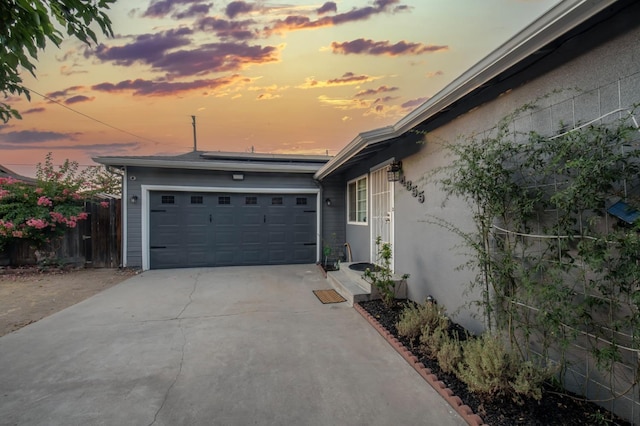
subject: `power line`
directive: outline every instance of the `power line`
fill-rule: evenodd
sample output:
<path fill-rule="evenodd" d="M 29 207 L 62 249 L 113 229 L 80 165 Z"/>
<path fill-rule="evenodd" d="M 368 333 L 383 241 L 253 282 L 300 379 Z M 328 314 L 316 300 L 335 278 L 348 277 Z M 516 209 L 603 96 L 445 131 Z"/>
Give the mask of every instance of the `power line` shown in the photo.
<path fill-rule="evenodd" d="M 28 90 L 40 96 L 44 99 L 54 103 L 67 109 L 86 118 L 110 128 L 137 138 L 158 144 L 161 144 L 161 142 L 155 140 L 140 136 L 128 131 L 112 125 L 101 120 L 95 118 L 72 108 L 56 100 L 27 87 L 23 86 Z"/>

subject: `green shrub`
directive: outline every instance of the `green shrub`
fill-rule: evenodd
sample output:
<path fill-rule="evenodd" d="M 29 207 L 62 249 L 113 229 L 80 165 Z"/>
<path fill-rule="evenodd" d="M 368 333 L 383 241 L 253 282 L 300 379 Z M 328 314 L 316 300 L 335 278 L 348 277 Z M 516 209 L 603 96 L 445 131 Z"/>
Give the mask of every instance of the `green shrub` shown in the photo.
<path fill-rule="evenodd" d="M 455 374 L 459 365 L 462 361 L 463 355 L 461 343 L 457 337 L 447 337 L 442 341 L 439 349 L 436 354 L 436 358 L 441 369 L 447 373 Z"/>
<path fill-rule="evenodd" d="M 510 398 L 517 403 L 522 403 L 524 399 L 531 398 L 537 400 L 542 399 L 542 386 L 544 381 L 550 377 L 550 371 L 546 369 L 540 369 L 530 362 L 523 361 L 513 354 L 507 351 L 503 342 L 498 336 L 484 335 L 476 339 L 469 339 L 462 344 L 463 357 L 456 370 L 456 375 L 468 386 L 469 390 L 487 399 L 494 399 L 500 397 Z"/>
<path fill-rule="evenodd" d="M 408 338 L 412 342 L 421 336 L 425 327 L 429 327 L 432 330 L 441 327 L 446 329 L 448 325 L 448 320 L 445 314 L 445 309 L 431 302 L 426 302 L 420 305 L 410 304 L 406 307 L 400 315 L 398 323 L 396 325 L 399 335 Z"/>
<path fill-rule="evenodd" d="M 398 282 L 391 268 L 392 251 L 391 244 L 387 242 L 383 242 L 379 235 L 375 242 L 377 250 L 376 267 L 372 270 L 368 268 L 364 271 L 362 277 L 378 290 L 382 300 L 386 307 L 391 307 L 395 300 L 397 283 L 408 279 L 410 274 L 403 274 Z"/>
<path fill-rule="evenodd" d="M 446 327 L 438 326 L 432 328 L 429 324 L 423 328 L 419 341 L 421 350 L 431 359 L 437 359 L 438 354 L 444 344 L 449 338 Z"/>

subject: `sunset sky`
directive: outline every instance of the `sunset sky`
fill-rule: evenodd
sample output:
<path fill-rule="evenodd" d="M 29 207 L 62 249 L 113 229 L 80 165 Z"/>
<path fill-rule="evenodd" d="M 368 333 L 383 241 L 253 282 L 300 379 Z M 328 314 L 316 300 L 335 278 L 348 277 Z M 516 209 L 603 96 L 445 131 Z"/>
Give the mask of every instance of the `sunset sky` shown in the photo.
<path fill-rule="evenodd" d="M 93 156 L 168 155 L 183 153 L 193 150 L 192 114 L 196 116 L 198 149 L 210 151 L 254 151 L 265 153 L 335 154 L 359 133 L 393 124 L 559 1 L 555 0 L 350 0 L 320 1 L 120 0 L 110 11 L 115 38 L 100 37 L 98 45 L 89 47 L 74 40 L 65 41 L 59 50 L 53 46 L 41 53 L 35 78 L 23 71 L 24 85 L 33 91 L 31 102 L 17 97 L 7 100 L 24 117 L 0 126 L 0 164 L 22 174 L 33 176 L 36 164 L 52 151 L 55 163 L 70 159 L 89 166 Z"/>

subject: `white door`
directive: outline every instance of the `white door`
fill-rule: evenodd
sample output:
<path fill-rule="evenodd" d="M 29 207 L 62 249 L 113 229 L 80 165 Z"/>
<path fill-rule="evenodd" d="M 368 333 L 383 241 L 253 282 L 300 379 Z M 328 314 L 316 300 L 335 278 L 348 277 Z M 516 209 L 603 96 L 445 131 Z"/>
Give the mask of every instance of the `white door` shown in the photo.
<path fill-rule="evenodd" d="M 394 227 L 393 223 L 394 219 L 393 190 L 394 189 L 393 182 L 389 182 L 387 178 L 387 172 L 390 166 L 385 166 L 373 171 L 370 176 L 371 186 L 371 260 L 375 261 L 377 257 L 377 250 L 375 242 L 380 235 L 382 242 L 390 242 L 393 256 L 394 250 L 394 242 L 393 233 Z M 394 260 L 392 256 L 391 263 L 391 268 L 394 269 Z"/>

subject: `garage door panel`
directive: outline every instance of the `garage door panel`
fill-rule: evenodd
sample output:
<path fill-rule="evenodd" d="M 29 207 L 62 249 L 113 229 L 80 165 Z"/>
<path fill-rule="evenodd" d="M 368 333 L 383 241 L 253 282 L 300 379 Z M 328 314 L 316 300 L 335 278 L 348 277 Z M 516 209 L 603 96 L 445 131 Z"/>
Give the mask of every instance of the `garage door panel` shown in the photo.
<path fill-rule="evenodd" d="M 269 256 L 268 263 L 271 264 L 280 264 L 286 262 L 287 258 L 287 254 L 286 250 L 282 249 L 273 249 L 268 252 Z"/>
<path fill-rule="evenodd" d="M 214 262 L 212 266 L 229 266 L 237 264 L 236 255 L 236 250 L 232 248 L 233 249 L 222 249 L 216 250 Z"/>
<path fill-rule="evenodd" d="M 241 210 L 239 219 L 240 225 L 246 226 L 249 225 L 260 225 L 264 222 L 262 213 L 256 212 L 248 212 L 245 210 Z"/>
<path fill-rule="evenodd" d="M 215 239 L 214 246 L 222 246 L 226 245 L 228 246 L 237 245 L 238 241 L 237 230 L 233 229 L 223 229 L 225 230 L 216 229 L 215 234 Z"/>
<path fill-rule="evenodd" d="M 315 246 L 293 246 L 293 254 L 294 262 L 304 263 L 311 257 L 315 256 Z"/>
<path fill-rule="evenodd" d="M 246 194 L 158 192 L 150 193 L 150 247 L 151 268 L 169 268 L 180 267 L 307 263 L 315 262 L 316 253 L 316 215 L 315 211 L 316 195 L 280 194 Z"/>
<path fill-rule="evenodd" d="M 281 231 L 271 231 L 268 233 L 267 242 L 272 245 L 275 244 L 285 243 L 287 240 L 287 234 L 284 229 Z"/>
<path fill-rule="evenodd" d="M 253 231 L 245 230 L 243 231 L 242 232 L 241 243 L 243 246 L 251 244 L 259 244 L 261 243 L 261 239 L 262 233 L 258 231 Z"/>
<path fill-rule="evenodd" d="M 265 263 L 261 256 L 263 252 L 261 248 L 257 246 L 253 248 L 248 247 L 243 249 L 241 252 L 241 264 L 248 265 L 253 265 Z"/>

